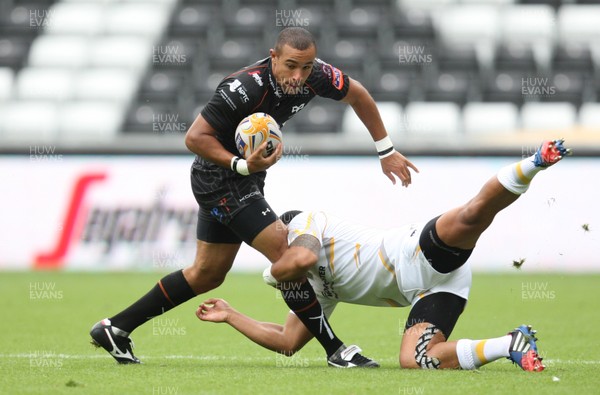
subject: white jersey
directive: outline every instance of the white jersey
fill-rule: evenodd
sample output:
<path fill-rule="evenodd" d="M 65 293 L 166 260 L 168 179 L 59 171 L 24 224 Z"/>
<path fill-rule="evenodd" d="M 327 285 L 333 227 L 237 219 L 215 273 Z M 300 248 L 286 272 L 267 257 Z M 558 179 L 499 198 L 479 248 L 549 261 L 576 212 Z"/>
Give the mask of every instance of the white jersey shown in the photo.
<path fill-rule="evenodd" d="M 355 224 L 321 212 L 301 212 L 288 224 L 288 241 L 290 245 L 299 235 L 308 234 L 317 238 L 322 245 L 317 264 L 310 269 L 307 276 L 327 316 L 329 316 L 338 302 L 375 306 L 400 307 L 412 305 L 422 297 L 435 292 L 450 292 L 467 300 L 471 282 L 471 272 L 468 263 L 448 274 L 439 273 L 433 269 L 421 251 L 419 245 L 419 236 L 425 223 L 413 224 L 387 230 L 374 229 Z"/>

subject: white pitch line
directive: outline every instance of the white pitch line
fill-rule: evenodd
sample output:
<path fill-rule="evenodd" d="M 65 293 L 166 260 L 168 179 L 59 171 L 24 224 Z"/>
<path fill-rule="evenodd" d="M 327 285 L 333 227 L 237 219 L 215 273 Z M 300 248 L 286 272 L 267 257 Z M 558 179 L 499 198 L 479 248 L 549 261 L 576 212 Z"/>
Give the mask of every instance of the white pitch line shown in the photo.
<path fill-rule="evenodd" d="M 40 352 L 23 353 L 11 354 L 0 354 L 0 359 L 27 359 L 31 358 L 66 359 L 108 359 L 112 357 L 107 354 L 87 355 L 81 354 L 77 355 L 63 354 L 59 354 L 44 351 Z M 269 361 L 273 360 L 273 356 L 269 357 L 247 357 L 227 356 L 205 355 L 178 355 L 152 356 L 139 355 L 139 359 L 171 359 L 194 360 L 208 361 L 223 360 L 238 360 L 242 361 L 246 360 L 251 361 Z M 308 358 L 302 357 L 298 354 L 290 359 L 299 358 L 316 361 L 324 360 L 324 358 Z M 278 354 L 278 357 L 283 357 L 282 355 Z"/>
<path fill-rule="evenodd" d="M 282 357 L 281 353 L 270 357 L 245 357 L 229 356 L 207 355 L 180 355 L 150 356 L 140 355 L 139 358 L 143 360 L 166 359 L 196 360 L 201 361 L 231 360 L 250 361 L 272 361 L 274 357 Z M 112 358 L 107 354 L 96 354 L 92 355 L 82 354 L 57 354 L 45 351 L 39 351 L 39 352 L 8 354 L 0 354 L 0 359 L 14 359 L 38 358 L 73 359 L 105 359 Z M 600 365 L 600 360 L 572 360 L 550 359 L 544 359 L 545 363 L 561 365 Z M 324 360 L 324 358 L 310 358 L 302 357 L 300 353 L 289 359 L 301 359 L 318 362 Z M 397 362 L 397 358 L 377 358 L 381 362 Z"/>

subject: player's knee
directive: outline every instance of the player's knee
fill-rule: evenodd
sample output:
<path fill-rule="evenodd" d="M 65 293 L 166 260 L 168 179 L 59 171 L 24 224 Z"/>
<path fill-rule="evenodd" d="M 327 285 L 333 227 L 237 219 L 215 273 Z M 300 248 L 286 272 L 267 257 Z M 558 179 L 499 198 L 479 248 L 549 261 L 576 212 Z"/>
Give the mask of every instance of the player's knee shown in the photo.
<path fill-rule="evenodd" d="M 189 270 L 187 278 L 192 288 L 200 290 L 202 293 L 209 291 L 218 287 L 225 281 L 226 273 L 222 273 L 221 271 L 212 269 L 213 268 L 200 267 L 198 268 L 194 267 Z"/>
<path fill-rule="evenodd" d="M 485 206 L 480 201 L 472 200 L 463 207 L 458 218 L 463 226 L 483 228 L 487 227 L 489 224 L 489 220 L 485 210 L 487 210 Z"/>

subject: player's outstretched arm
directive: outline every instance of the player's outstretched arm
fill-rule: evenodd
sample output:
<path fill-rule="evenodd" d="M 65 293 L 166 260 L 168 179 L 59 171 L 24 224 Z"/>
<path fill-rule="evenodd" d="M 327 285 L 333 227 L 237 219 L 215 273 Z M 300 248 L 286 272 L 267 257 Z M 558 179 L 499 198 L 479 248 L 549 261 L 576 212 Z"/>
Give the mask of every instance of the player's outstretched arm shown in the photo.
<path fill-rule="evenodd" d="M 386 131 L 375 102 L 365 87 L 356 80 L 350 79 L 349 89 L 343 101 L 350 105 L 368 130 L 376 144 L 379 153 L 382 169 L 385 175 L 395 184 L 396 182 L 394 175 L 398 177 L 401 181 L 403 186 L 408 186 L 411 182 L 411 169 L 418 173 L 417 167 L 401 154 L 395 151 Z"/>
<path fill-rule="evenodd" d="M 303 347 L 313 336 L 306 328 L 302 322 L 292 313 L 289 314 L 284 325 L 267 322 L 259 322 L 239 312 L 230 306 L 227 302 L 222 299 L 211 298 L 203 302 L 197 309 L 196 314 L 200 320 L 210 322 L 225 322 L 237 330 L 249 339 L 257 344 L 270 350 L 275 351 L 290 356 Z"/>

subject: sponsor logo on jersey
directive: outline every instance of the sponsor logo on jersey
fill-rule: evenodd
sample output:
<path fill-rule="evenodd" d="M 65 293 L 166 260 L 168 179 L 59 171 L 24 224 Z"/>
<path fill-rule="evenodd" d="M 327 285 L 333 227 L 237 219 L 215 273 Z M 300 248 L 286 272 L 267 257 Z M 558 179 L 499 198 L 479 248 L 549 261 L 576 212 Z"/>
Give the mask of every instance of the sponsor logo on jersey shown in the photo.
<path fill-rule="evenodd" d="M 252 76 L 257 84 L 262 87 L 263 86 L 263 82 L 261 77 L 260 75 L 260 71 L 253 71 L 247 73 Z"/>
<path fill-rule="evenodd" d="M 297 106 L 293 106 L 291 110 L 292 115 L 293 114 L 297 112 L 298 112 L 303 109 L 306 103 L 301 103 L 301 104 Z"/>
<path fill-rule="evenodd" d="M 321 68 L 323 72 L 327 75 L 328 79 L 332 80 L 332 75 L 331 66 L 328 64 L 321 61 L 319 61 L 321 64 Z"/>
<path fill-rule="evenodd" d="M 242 102 L 246 103 L 250 100 L 245 89 L 242 85 L 241 81 L 237 79 L 230 83 L 229 84 L 229 89 L 232 93 L 237 91 L 241 98 Z"/>
<path fill-rule="evenodd" d="M 237 106 L 235 104 L 223 89 L 219 89 L 218 91 L 221 96 L 223 99 L 229 106 L 232 110 L 236 110 L 237 108 Z"/>
<path fill-rule="evenodd" d="M 247 194 L 238 200 L 241 202 L 242 202 L 247 199 L 253 196 L 257 196 L 261 194 L 260 193 L 259 191 L 254 191 Z"/>
<path fill-rule="evenodd" d="M 324 266 L 319 266 L 318 270 L 319 276 L 322 282 L 323 286 L 322 295 L 325 297 L 330 298 L 339 299 L 339 297 L 335 291 L 334 288 L 334 282 L 331 282 L 327 281 L 326 272 L 326 267 Z"/>
<path fill-rule="evenodd" d="M 330 67 L 332 75 L 332 85 L 337 89 L 341 91 L 344 85 L 343 73 L 338 69 L 330 65 L 329 67 Z"/>
<path fill-rule="evenodd" d="M 241 86 L 241 81 L 240 81 L 237 79 L 236 78 L 233 82 L 229 83 L 228 82 L 229 88 L 229 89 L 231 92 L 235 92 L 237 88 Z"/>

